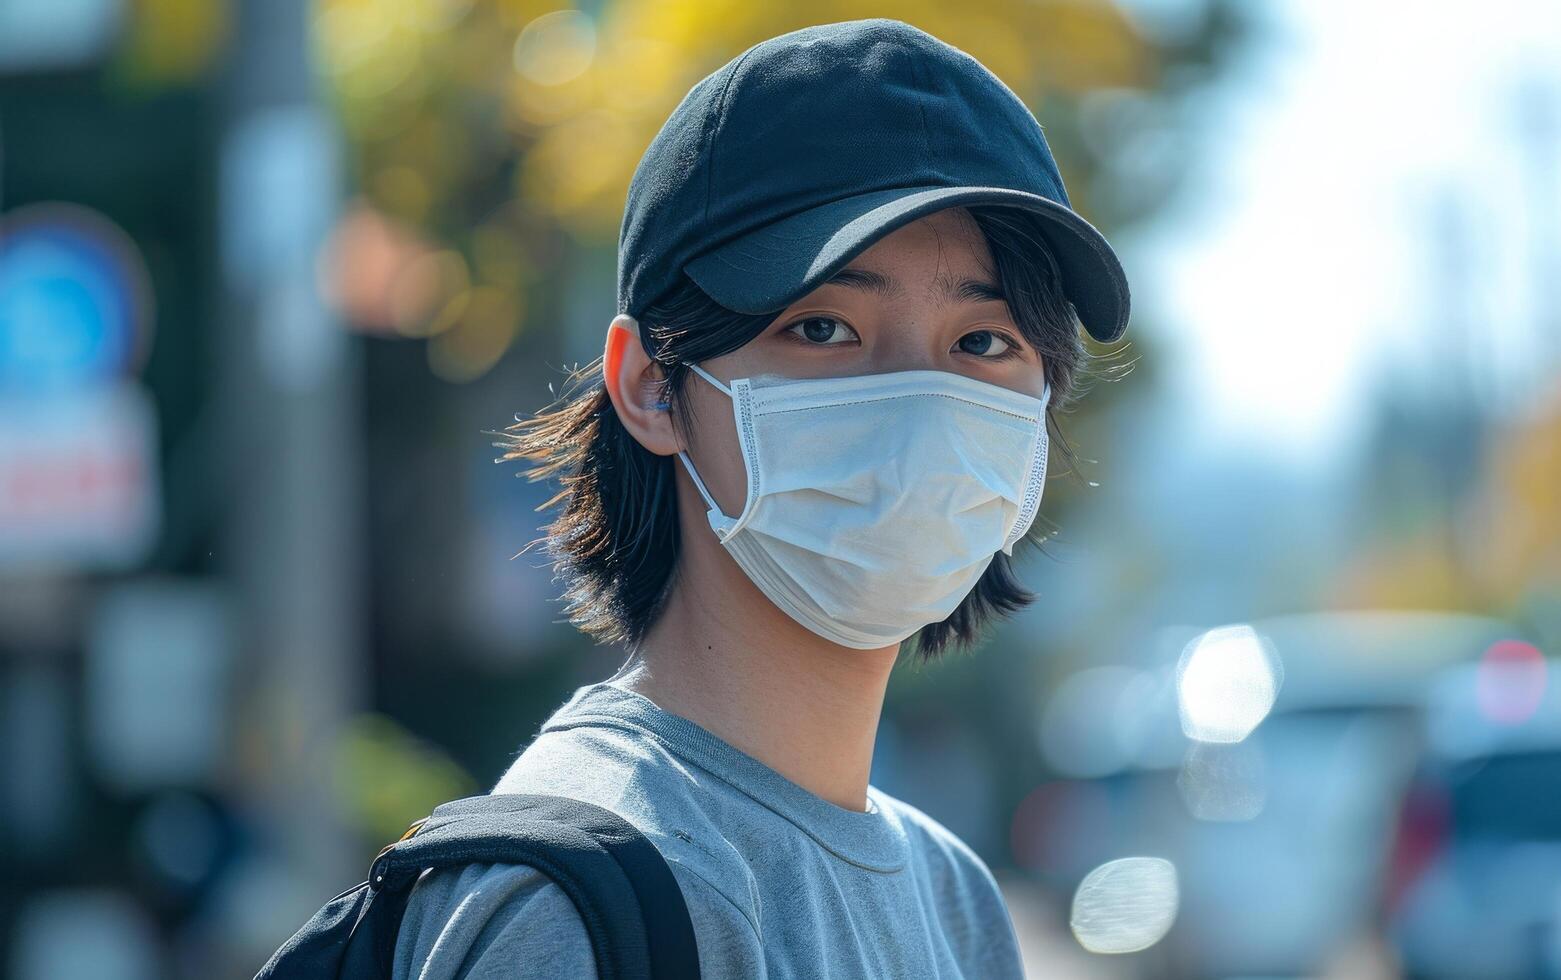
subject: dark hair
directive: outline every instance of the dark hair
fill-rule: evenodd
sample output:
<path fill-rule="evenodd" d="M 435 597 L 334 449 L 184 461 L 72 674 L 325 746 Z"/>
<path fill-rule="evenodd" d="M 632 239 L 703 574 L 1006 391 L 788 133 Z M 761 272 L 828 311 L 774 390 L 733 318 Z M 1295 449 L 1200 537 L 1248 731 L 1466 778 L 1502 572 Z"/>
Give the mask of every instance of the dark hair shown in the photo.
<path fill-rule="evenodd" d="M 563 503 L 562 512 L 543 529 L 548 533 L 525 547 L 544 543 L 558 579 L 564 581 L 568 620 L 600 642 L 638 643 L 656 620 L 673 583 L 679 552 L 679 520 L 675 492 L 676 457 L 651 454 L 625 430 L 603 386 L 601 357 L 571 372 L 564 391 L 549 408 L 507 427 L 496 447 L 508 449 L 499 461 L 526 459 L 538 464 L 522 474 L 534 481 L 559 476 L 561 489 L 537 510 Z M 975 206 L 967 209 L 988 241 L 1000 284 L 1018 329 L 1042 356 L 1052 392 L 1047 411 L 1054 460 L 1060 450 L 1072 474 L 1078 458 L 1062 438 L 1054 417 L 1074 400 L 1087 354 L 1076 312 L 1060 291 L 1060 273 L 1035 216 L 1012 208 Z M 681 284 L 658 299 L 640 318 L 657 349 L 651 352 L 665 369 L 659 394 L 670 406 L 674 424 L 689 442 L 694 437 L 681 393 L 689 373 L 687 366 L 740 348 L 773 324 L 776 314 L 740 314 L 719 305 L 685 276 Z M 932 660 L 951 644 L 967 646 L 977 640 L 985 623 L 1026 606 L 1036 598 L 1014 577 L 1010 557 L 999 552 L 963 602 L 942 622 L 926 625 L 915 636 L 921 661 Z M 1039 518 L 1023 539 L 1039 546 L 1045 539 Z"/>

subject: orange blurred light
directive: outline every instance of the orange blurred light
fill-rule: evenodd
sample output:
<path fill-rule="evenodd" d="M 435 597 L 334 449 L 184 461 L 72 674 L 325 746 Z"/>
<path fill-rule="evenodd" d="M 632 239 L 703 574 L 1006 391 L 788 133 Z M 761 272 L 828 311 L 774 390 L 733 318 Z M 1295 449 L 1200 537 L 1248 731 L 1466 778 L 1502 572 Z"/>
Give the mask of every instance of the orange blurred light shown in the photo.
<path fill-rule="evenodd" d="M 359 204 L 343 214 L 321 255 L 317 271 L 320 289 L 351 327 L 370 334 L 402 335 L 411 331 L 417 318 L 432 313 L 439 298 L 439 278 L 431 275 L 407 276 L 409 269 L 428 270 L 428 263 L 419 264 L 419 260 L 435 254 L 435 249 L 409 228 L 388 218 L 370 206 Z"/>

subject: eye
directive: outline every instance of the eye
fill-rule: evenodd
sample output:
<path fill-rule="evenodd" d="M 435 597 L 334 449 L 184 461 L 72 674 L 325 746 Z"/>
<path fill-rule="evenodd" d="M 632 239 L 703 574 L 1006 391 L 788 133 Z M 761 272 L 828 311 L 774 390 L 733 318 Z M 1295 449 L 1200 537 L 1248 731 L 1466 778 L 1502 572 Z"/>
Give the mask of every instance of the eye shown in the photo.
<path fill-rule="evenodd" d="M 856 337 L 855 332 L 841 321 L 833 317 L 816 316 L 802 319 L 786 327 L 783 332 L 789 333 L 806 343 L 817 346 L 834 345 Z"/>
<path fill-rule="evenodd" d="M 1002 335 L 990 330 L 982 330 L 969 333 L 960 338 L 956 346 L 963 352 L 996 360 L 1018 355 L 1018 349 L 1016 344 Z M 994 341 L 1000 346 L 994 351 L 993 346 Z"/>

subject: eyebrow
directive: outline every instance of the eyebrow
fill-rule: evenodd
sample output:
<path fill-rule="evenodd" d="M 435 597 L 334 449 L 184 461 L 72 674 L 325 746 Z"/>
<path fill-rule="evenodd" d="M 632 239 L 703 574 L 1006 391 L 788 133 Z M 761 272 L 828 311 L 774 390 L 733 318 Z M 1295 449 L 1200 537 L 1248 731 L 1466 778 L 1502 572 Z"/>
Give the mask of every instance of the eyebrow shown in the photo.
<path fill-rule="evenodd" d="M 933 281 L 935 297 L 946 303 L 1006 301 L 1006 297 L 998 285 L 989 281 L 974 279 L 958 279 L 940 274 Z M 827 280 L 823 285 L 838 285 L 870 292 L 882 298 L 891 299 L 903 293 L 903 287 L 888 276 L 869 270 L 844 267 Z"/>

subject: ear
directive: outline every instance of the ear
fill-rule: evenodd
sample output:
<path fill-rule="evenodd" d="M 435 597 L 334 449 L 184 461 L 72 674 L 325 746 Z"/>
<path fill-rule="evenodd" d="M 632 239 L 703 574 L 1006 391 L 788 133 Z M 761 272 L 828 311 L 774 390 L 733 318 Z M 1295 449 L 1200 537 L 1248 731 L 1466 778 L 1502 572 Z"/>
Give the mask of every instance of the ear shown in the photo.
<path fill-rule="evenodd" d="M 675 454 L 681 447 L 673 428 L 670 412 L 657 408 L 659 383 L 665 376 L 660 364 L 649 357 L 642 344 L 637 319 L 626 314 L 619 314 L 609 323 L 603 360 L 604 384 L 609 398 L 621 422 L 633 438 L 653 454 L 668 456 Z"/>

